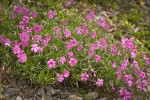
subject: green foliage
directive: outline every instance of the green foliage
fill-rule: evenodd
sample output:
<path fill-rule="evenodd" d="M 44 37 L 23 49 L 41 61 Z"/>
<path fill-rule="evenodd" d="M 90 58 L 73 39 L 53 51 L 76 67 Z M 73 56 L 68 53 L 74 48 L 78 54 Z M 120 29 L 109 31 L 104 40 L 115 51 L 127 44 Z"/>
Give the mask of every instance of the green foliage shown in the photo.
<path fill-rule="evenodd" d="M 114 87 L 117 89 L 112 93 L 117 96 L 120 87 L 127 87 L 132 92 L 133 87 L 133 92 L 137 92 L 141 91 L 137 88 L 137 84 L 131 88 L 129 87 L 127 82 L 124 79 L 124 77 L 127 73 L 133 75 L 133 81 L 137 81 L 139 76 L 134 74 L 135 69 L 133 63 L 134 60 L 137 60 L 141 68 L 140 72 L 143 71 L 143 67 L 146 66 L 145 60 L 142 56 L 142 49 L 138 49 L 140 53 L 138 53 L 136 58 L 131 57 L 131 53 L 133 48 L 125 51 L 126 48 L 121 45 L 121 41 L 114 39 L 112 34 L 107 31 L 105 26 L 109 24 L 106 21 L 106 25 L 102 27 L 98 26 L 99 21 L 88 20 L 82 17 L 82 15 L 76 8 L 66 9 L 63 8 L 63 3 L 67 1 L 60 2 L 60 0 L 57 1 L 49 0 L 44 1 L 44 5 L 48 7 L 40 9 L 45 6 L 42 5 L 43 0 L 42 0 L 35 4 L 26 4 L 33 10 L 38 10 L 38 16 L 34 19 L 30 19 L 30 22 L 26 25 L 31 28 L 32 28 L 32 32 L 30 34 L 30 41 L 26 47 L 20 46 L 21 50 L 23 50 L 27 57 L 27 61 L 23 63 L 19 62 L 18 57 L 13 52 L 14 42 L 20 42 L 21 40 L 19 36 L 22 31 L 26 31 L 20 29 L 19 26 L 20 21 L 22 21 L 22 15 L 18 13 L 16 19 L 11 19 L 10 16 L 13 12 L 13 7 L 8 8 L 6 12 L 4 10 L 5 8 L 2 9 L 2 24 L 0 25 L 2 36 L 11 40 L 11 46 L 6 46 L 5 42 L 0 44 L 0 58 L 4 66 L 6 66 L 6 72 L 8 73 L 13 72 L 14 75 L 17 75 L 31 82 L 31 83 L 43 85 L 50 84 L 55 84 L 59 83 L 58 76 L 67 70 L 70 72 L 70 76 L 63 81 L 72 85 L 77 85 L 84 84 L 92 87 L 98 91 L 102 91 L 105 93 L 111 94 L 112 92 L 111 88 Z M 113 19 L 115 21 L 119 21 L 119 27 L 116 34 L 116 37 L 122 39 L 123 30 L 127 29 L 126 33 L 128 32 L 132 33 L 131 28 L 133 28 L 138 22 L 142 16 L 137 10 L 133 10 L 133 14 L 125 13 L 123 17 L 119 18 L 115 16 Z M 43 41 L 46 36 L 51 36 L 51 39 L 47 46 L 43 48 L 43 52 L 33 52 L 32 48 L 32 44 L 36 43 L 33 39 L 35 35 L 41 35 Z M 127 64 L 127 69 L 122 69 L 122 78 L 117 80 L 118 75 L 118 71 L 126 59 L 130 59 L 128 66 Z M 71 52 L 75 55 L 72 57 L 77 59 L 77 64 L 73 66 L 70 65 L 69 60 L 70 59 L 68 55 L 69 52 Z M 77 39 L 77 45 L 70 49 L 66 49 L 66 44 L 73 39 Z M 54 19 L 49 19 L 47 15 L 48 11 L 56 11 L 57 15 Z M 56 68 L 50 68 L 48 62 L 51 58 L 56 61 Z M 64 37 L 64 32 L 67 28 L 72 32 L 72 37 L 68 38 Z M 104 79 L 104 85 L 101 87 L 95 86 L 98 79 Z M 142 30 L 137 33 L 139 37 L 146 36 L 148 31 Z M 39 33 L 34 31 L 34 25 L 41 25 L 42 29 Z M 86 81 L 81 81 L 83 73 L 87 73 L 89 75 L 89 79 Z M 59 26 L 61 30 L 56 38 L 55 34 L 54 27 Z M 111 45 L 116 45 L 117 51 L 114 52 L 117 53 L 113 56 L 111 49 Z M 60 64 L 59 59 L 63 56 L 68 60 L 64 64 Z M 80 35 L 77 34 L 76 29 L 78 27 L 82 27 L 82 34 Z M 97 36 L 93 40 L 91 37 L 92 32 L 96 32 Z M 97 55 L 101 56 L 101 60 L 96 62 L 95 58 Z M 94 51 L 94 55 L 90 56 L 89 52 L 93 50 L 91 45 L 93 45 Z M 106 44 L 105 41 L 102 41 L 102 44 L 98 44 L 99 39 L 106 39 Z M 102 45 L 107 45 L 107 47 L 102 49 L 97 45 Z M 115 69 L 112 66 L 112 62 L 116 62 L 117 65 Z M 78 50 L 78 46 L 82 46 L 80 45 L 84 46 L 82 50 Z M 135 46 L 141 46 L 135 41 L 133 44 Z M 63 20 L 67 22 L 67 25 L 62 25 Z M 107 1 L 103 0 L 98 2 L 100 3 L 109 2 Z M 88 31 L 88 36 L 85 35 L 86 28 Z M 37 43 L 39 46 L 43 46 L 43 43 Z M 127 39 L 126 37 L 127 41 L 132 41 L 132 39 Z M 94 72 L 90 71 L 93 67 Z M 117 8 L 116 2 L 114 7 Z M 82 25 L 86 23 L 86 26 Z M 60 39 L 59 36 L 63 36 Z M 84 29 L 83 27 L 88 26 Z M 128 46 L 129 44 L 125 44 Z M 30 6 L 35 5 L 37 6 Z"/>

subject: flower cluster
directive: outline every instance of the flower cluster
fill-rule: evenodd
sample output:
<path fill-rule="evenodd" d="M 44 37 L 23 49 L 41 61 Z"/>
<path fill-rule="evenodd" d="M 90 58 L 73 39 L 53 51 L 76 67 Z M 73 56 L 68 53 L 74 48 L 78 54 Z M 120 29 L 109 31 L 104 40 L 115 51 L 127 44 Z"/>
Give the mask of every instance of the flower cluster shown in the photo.
<path fill-rule="evenodd" d="M 49 19 L 53 19 L 57 14 L 53 11 L 49 11 L 48 13 L 48 17 Z"/>
<path fill-rule="evenodd" d="M 63 82 L 65 78 L 69 77 L 70 73 L 68 70 L 65 70 L 63 73 L 58 75 L 58 80 L 59 82 Z"/>
<path fill-rule="evenodd" d="M 24 50 L 20 50 L 22 49 L 20 47 L 21 43 L 14 43 L 14 45 L 12 49 L 14 54 L 17 55 L 18 59 L 20 63 L 25 63 L 27 61 L 27 57 L 25 53 L 24 54 Z"/>
<path fill-rule="evenodd" d="M 19 5 L 14 7 L 10 17 L 10 21 L 17 19 L 18 24 L 12 28 L 17 28 L 14 35 L 6 35 L 2 33 L 4 36 L 0 35 L 0 46 L 2 43 L 2 48 L 7 51 L 3 51 L 2 56 L 5 58 L 3 54 L 7 52 L 10 56 L 13 52 L 12 58 L 14 62 L 16 57 L 20 63 L 16 63 L 16 66 L 24 65 L 26 68 L 17 67 L 11 70 L 16 70 L 22 74 L 22 71 L 26 75 L 32 74 L 31 78 L 36 80 L 34 81 L 44 84 L 49 84 L 49 82 L 53 83 L 57 81 L 61 83 L 69 80 L 86 82 L 90 82 L 98 88 L 104 89 L 107 88 L 106 90 L 111 87 L 111 90 L 119 92 L 119 96 L 126 100 L 131 100 L 134 93 L 135 92 L 144 90 L 148 86 L 147 73 L 143 71 L 142 67 L 146 66 L 150 64 L 150 60 L 144 51 L 140 54 L 137 47 L 134 42 L 134 39 L 130 38 L 122 38 L 121 41 L 117 41 L 113 38 L 108 35 L 112 34 L 105 30 L 108 30 L 111 28 L 106 19 L 103 18 L 99 21 L 95 20 L 95 12 L 93 11 L 89 12 L 86 17 L 87 20 L 82 21 L 78 19 L 81 24 L 73 22 L 66 14 L 66 19 L 59 18 L 57 11 L 50 10 L 44 18 L 44 20 L 50 21 L 43 25 L 43 22 L 37 22 L 36 18 L 41 17 L 37 15 L 41 12 L 32 11 L 28 8 Z M 4 65 L 1 70 L 5 72 L 6 68 Z M 8 59 L 4 59 L 4 63 L 8 63 Z M 69 0 L 69 4 L 73 2 L 73 0 Z M 55 20 L 56 15 L 59 19 Z M 112 44 L 112 38 L 115 41 Z M 108 32 L 107 34 L 100 31 Z M 61 24 L 57 22 L 60 20 Z M 5 21 L 2 22 L 5 23 Z"/>
<path fill-rule="evenodd" d="M 10 39 L 6 38 L 5 38 L 2 36 L 0 36 L 0 43 L 4 43 L 6 47 L 7 46 L 10 46 L 11 42 Z"/>

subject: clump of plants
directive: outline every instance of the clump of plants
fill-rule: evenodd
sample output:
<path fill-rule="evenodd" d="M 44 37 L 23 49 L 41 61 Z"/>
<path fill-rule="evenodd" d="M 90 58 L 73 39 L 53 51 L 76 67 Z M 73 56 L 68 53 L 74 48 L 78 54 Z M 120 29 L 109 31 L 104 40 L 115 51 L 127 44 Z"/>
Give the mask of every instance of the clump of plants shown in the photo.
<path fill-rule="evenodd" d="M 2 71 L 9 73 L 11 70 L 11 74 L 17 75 L 27 80 L 29 79 L 33 84 L 42 84 L 40 85 L 53 84 L 67 82 L 74 84 L 78 84 L 78 82 L 81 82 L 87 86 L 91 85 L 98 91 L 102 91 L 105 93 L 113 93 L 113 96 L 121 97 L 125 100 L 131 100 L 133 96 L 139 93 L 146 91 L 148 83 L 146 71 L 145 73 L 144 68 L 150 64 L 150 59 L 147 57 L 145 52 L 139 53 L 133 39 L 131 38 L 122 38 L 121 41 L 117 41 L 113 38 L 113 34 L 108 32 L 111 27 L 105 18 L 98 20 L 95 19 L 95 12 L 93 11 L 89 12 L 83 19 L 79 12 L 75 9 L 68 10 L 63 8 L 62 4 L 57 2 L 55 6 L 59 6 L 62 10 L 55 8 L 50 8 L 46 11 L 40 12 L 37 11 L 33 8 L 23 7 L 19 5 L 14 6 L 6 12 L 3 12 L 4 8 L 1 5 L 0 9 L 2 13 L 2 16 L 0 24 L 1 29 L 0 42 L 0 58 L 2 62 Z M 149 98 L 144 93 L 142 98 Z M 70 5 L 73 2 L 69 2 Z"/>

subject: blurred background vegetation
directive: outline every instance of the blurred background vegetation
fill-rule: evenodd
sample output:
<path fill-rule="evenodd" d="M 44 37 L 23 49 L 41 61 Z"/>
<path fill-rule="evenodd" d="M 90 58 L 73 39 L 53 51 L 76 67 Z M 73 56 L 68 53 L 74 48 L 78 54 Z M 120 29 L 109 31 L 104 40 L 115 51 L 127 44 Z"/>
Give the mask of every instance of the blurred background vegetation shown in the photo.
<path fill-rule="evenodd" d="M 94 6 L 92 5 L 100 6 L 104 7 L 104 8 L 106 11 L 110 9 L 112 9 L 118 12 L 117 16 L 114 16 L 111 18 L 110 19 L 112 22 L 117 24 L 117 28 L 115 36 L 117 40 L 119 38 L 122 36 L 128 36 L 136 38 L 140 42 L 142 43 L 146 52 L 150 55 L 150 16 L 150 0 L 73 0 L 79 2 L 80 2 L 84 5 L 85 2 L 86 4 L 85 8 L 89 6 Z M 61 6 L 63 5 L 57 5 L 53 2 L 59 1 L 65 4 L 65 3 L 70 0 L 0 0 L 3 4 L 3 5 L 8 7 L 12 4 L 20 4 L 24 6 L 38 6 L 39 8 L 39 10 L 47 9 L 49 7 L 55 9 L 59 9 L 63 8 Z M 42 8 L 42 9 L 40 8 L 41 6 Z M 95 10 L 96 12 L 96 9 Z"/>

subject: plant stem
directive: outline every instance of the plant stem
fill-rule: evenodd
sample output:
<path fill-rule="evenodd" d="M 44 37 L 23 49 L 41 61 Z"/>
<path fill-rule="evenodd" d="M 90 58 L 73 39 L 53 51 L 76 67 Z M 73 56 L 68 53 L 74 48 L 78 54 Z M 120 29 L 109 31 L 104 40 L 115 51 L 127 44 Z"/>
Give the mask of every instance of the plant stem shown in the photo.
<path fill-rule="evenodd" d="M 0 68 L 0 96 L 2 93 L 2 72 Z"/>

